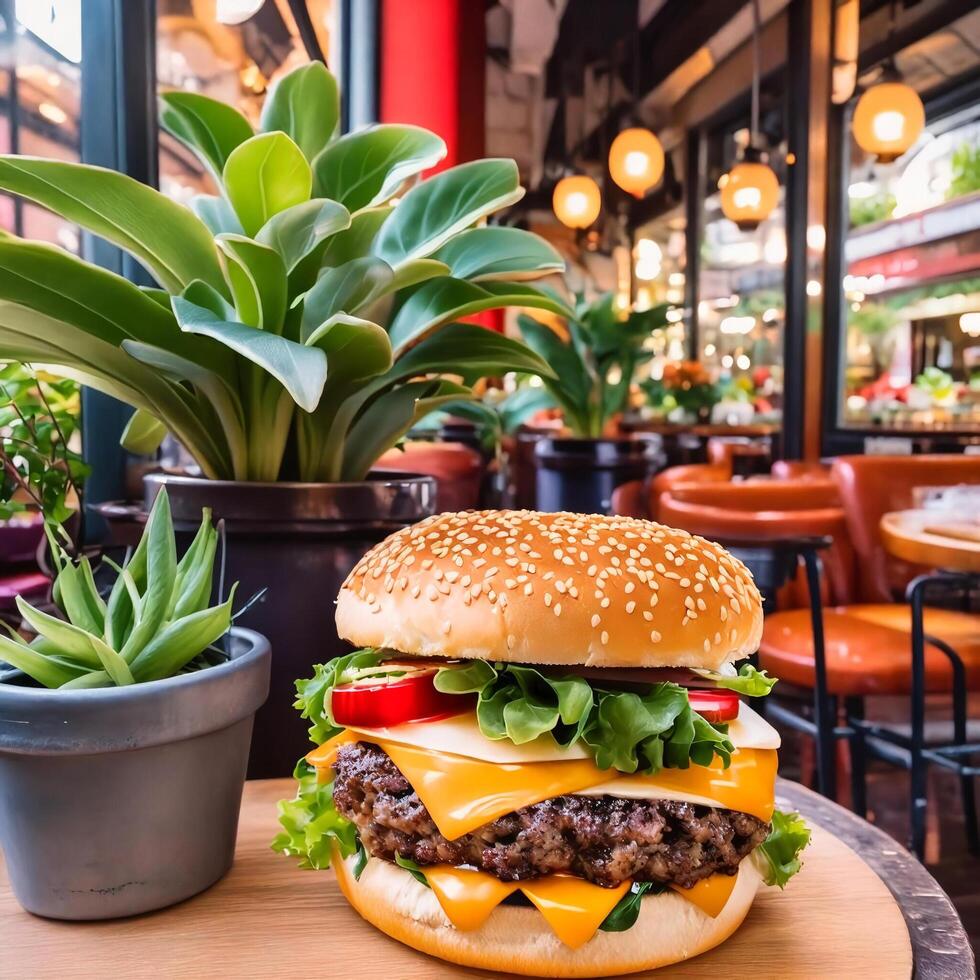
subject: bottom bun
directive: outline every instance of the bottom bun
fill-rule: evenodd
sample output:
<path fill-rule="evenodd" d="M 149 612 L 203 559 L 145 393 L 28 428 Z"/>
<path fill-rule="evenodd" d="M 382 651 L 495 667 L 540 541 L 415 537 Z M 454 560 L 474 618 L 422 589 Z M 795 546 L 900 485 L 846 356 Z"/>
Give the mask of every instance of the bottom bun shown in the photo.
<path fill-rule="evenodd" d="M 725 941 L 742 923 L 753 901 L 761 878 L 751 857 L 741 862 L 734 891 L 718 917 L 712 918 L 672 890 L 644 898 L 635 926 L 623 932 L 598 932 L 578 950 L 562 944 L 536 909 L 500 904 L 480 929 L 462 932 L 451 925 L 433 892 L 400 868 L 381 859 L 370 858 L 358 881 L 353 877 L 354 857 L 333 862 L 338 881 L 346 898 L 363 918 L 390 936 L 422 952 L 465 966 L 542 977 L 601 977 L 652 969 L 694 957 Z"/>

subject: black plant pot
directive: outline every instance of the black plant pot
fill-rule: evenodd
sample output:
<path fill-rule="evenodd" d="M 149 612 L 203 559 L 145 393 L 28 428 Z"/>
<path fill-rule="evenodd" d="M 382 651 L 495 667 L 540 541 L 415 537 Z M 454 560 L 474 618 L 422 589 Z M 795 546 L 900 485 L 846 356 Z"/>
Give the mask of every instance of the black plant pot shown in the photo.
<path fill-rule="evenodd" d="M 292 706 L 295 696 L 294 680 L 311 675 L 311 667 L 350 650 L 336 635 L 333 604 L 344 578 L 367 550 L 390 533 L 435 512 L 436 485 L 433 478 L 386 472 L 356 484 L 241 483 L 150 474 L 144 480 L 147 511 L 160 488 L 166 485 L 178 535 L 187 535 L 184 544 L 198 527 L 203 506 L 212 508 L 214 519 L 225 521 L 227 555 L 224 577 L 226 585 L 238 580 L 241 601 L 266 588 L 264 597 L 245 612 L 236 623 L 259 631 L 269 639 L 273 654 L 269 701 L 257 712 L 248 772 L 250 779 L 289 775 L 299 757 L 311 748 L 304 723 Z"/>
<path fill-rule="evenodd" d="M 625 482 L 646 477 L 662 467 L 664 457 L 661 440 L 654 436 L 619 439 L 602 439 L 547 437 L 539 439 L 535 446 L 536 480 L 536 509 L 547 512 L 566 511 L 585 513 L 610 514 L 613 489 Z"/>

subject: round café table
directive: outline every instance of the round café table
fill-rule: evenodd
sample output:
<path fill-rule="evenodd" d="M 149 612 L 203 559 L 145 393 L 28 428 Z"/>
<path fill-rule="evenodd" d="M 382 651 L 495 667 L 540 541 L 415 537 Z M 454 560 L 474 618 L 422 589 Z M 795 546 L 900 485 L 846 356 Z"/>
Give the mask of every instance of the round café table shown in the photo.
<path fill-rule="evenodd" d="M 906 510 L 884 514 L 880 522 L 880 533 L 883 546 L 891 554 L 910 563 L 956 572 L 980 574 L 980 522 L 970 522 L 954 518 L 940 511 L 920 510 Z"/>
<path fill-rule="evenodd" d="M 347 905 L 329 872 L 302 871 L 295 861 L 270 852 L 269 843 L 277 829 L 276 800 L 294 795 L 293 780 L 254 781 L 246 784 L 234 867 L 223 880 L 199 896 L 160 912 L 109 922 L 78 923 L 43 920 L 21 910 L 10 893 L 0 859 L 0 978 L 15 980 L 99 980 L 112 976 L 127 980 L 257 978 L 339 980 L 489 980 L 503 975 L 458 967 L 419 954 L 371 928 Z M 864 980 L 967 980 L 976 976 L 970 943 L 947 896 L 922 865 L 886 834 L 845 809 L 792 782 L 778 780 L 777 807 L 802 812 L 813 828 L 813 840 L 804 855 L 804 869 L 784 890 L 763 887 L 742 928 L 720 946 L 686 963 L 632 976 L 640 980 L 691 980 L 696 977 L 723 976 L 731 980 L 815 980 L 859 976 Z"/>

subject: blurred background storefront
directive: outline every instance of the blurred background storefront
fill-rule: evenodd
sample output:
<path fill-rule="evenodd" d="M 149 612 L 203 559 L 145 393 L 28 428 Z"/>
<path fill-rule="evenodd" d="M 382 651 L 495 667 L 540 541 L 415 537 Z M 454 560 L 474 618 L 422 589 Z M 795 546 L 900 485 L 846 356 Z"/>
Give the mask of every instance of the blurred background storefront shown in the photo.
<path fill-rule="evenodd" d="M 345 128 L 383 120 L 413 121 L 437 130 L 450 145 L 446 166 L 482 155 L 514 157 L 528 192 L 503 220 L 544 234 L 569 264 L 564 288 L 591 298 L 612 290 L 621 312 L 664 306 L 664 317 L 645 342 L 622 426 L 679 438 L 687 459 L 703 458 L 707 437 L 765 439 L 774 457 L 812 458 L 874 448 L 882 438 L 903 451 L 961 451 L 980 442 L 980 13 L 963 0 L 714 0 L 696 13 L 682 0 L 238 0 L 0 0 L 0 146 L 5 151 L 83 160 L 127 171 L 183 201 L 218 207 L 208 174 L 157 125 L 155 93 L 175 87 L 221 98 L 254 117 L 271 82 L 310 57 L 326 61 L 343 80 Z M 860 142 L 859 99 L 897 80 L 915 92 L 925 116 L 898 154 L 869 152 L 874 126 Z M 36 207 L 1 197 L 1 227 L 89 254 L 137 279 L 142 274 L 131 260 Z M 112 437 L 125 419 L 108 400 L 89 393 L 85 427 L 99 436 L 99 480 L 119 483 L 124 463 Z M 767 165 L 771 187 L 729 186 L 738 164 Z M 654 136 L 652 158 L 645 143 L 616 142 L 625 129 Z M 514 332 L 516 317 L 486 316 L 485 324 Z M 874 124 L 903 126 L 901 104 Z"/>

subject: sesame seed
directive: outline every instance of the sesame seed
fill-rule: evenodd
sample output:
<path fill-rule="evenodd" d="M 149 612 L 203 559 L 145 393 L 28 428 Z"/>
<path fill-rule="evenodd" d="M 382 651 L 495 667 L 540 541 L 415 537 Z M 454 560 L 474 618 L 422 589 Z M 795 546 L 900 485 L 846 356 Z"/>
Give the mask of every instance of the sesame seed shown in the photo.
<path fill-rule="evenodd" d="M 632 614 L 634 610 L 636 605 L 635 601 L 630 600 L 626 605 L 626 611 L 628 614 Z"/>
<path fill-rule="evenodd" d="M 550 607 L 552 602 L 552 597 L 550 593 L 545 593 L 544 598 L 544 602 L 546 607 Z"/>
<path fill-rule="evenodd" d="M 554 605 L 554 613 L 556 617 L 561 615 L 561 603 L 559 602 Z"/>
<path fill-rule="evenodd" d="M 591 618 L 591 626 L 594 628 L 598 626 L 601 621 L 601 617 L 597 614 L 593 614 Z"/>
<path fill-rule="evenodd" d="M 607 645 L 609 640 L 609 635 L 607 631 L 603 630 L 600 635 L 600 641 L 602 645 Z"/>
<path fill-rule="evenodd" d="M 653 629 L 650 634 L 650 638 L 651 642 L 655 643 L 659 643 L 662 638 L 661 633 Z"/>

